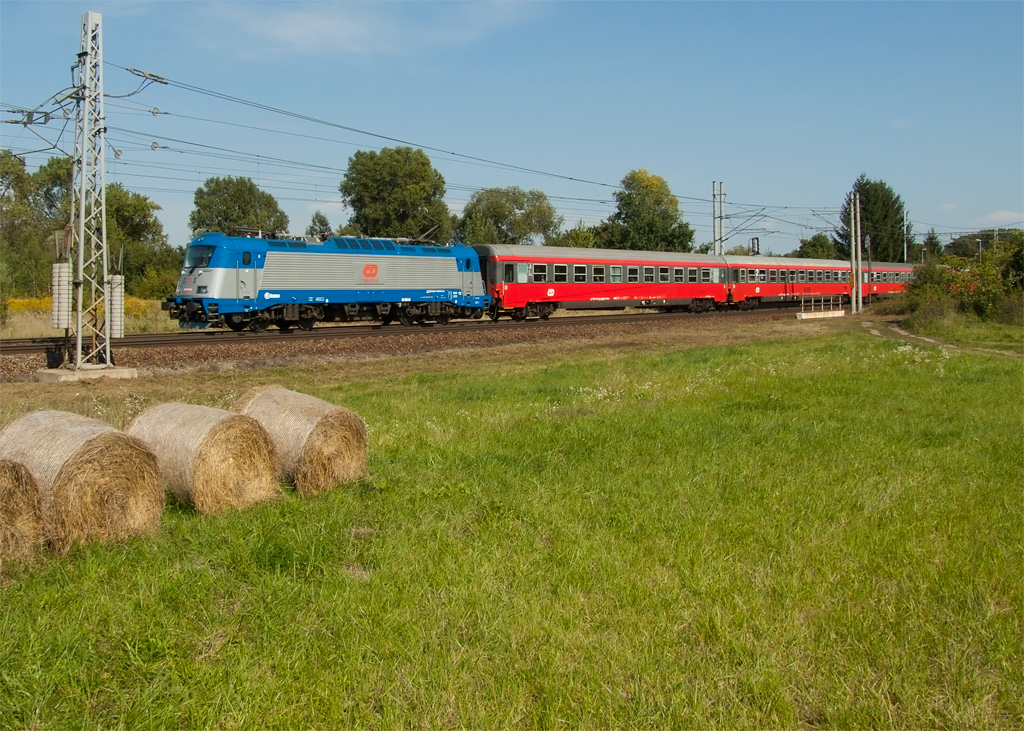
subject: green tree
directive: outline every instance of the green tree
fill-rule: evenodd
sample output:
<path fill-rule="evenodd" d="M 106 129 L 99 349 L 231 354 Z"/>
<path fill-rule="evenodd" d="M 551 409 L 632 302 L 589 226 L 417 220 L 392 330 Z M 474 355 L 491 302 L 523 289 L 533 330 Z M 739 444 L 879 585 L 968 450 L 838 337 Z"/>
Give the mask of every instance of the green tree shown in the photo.
<path fill-rule="evenodd" d="M 34 173 L 27 172 L 24 161 L 4 149 L 0 153 L 0 259 L 3 263 L 3 297 L 18 296 L 42 297 L 49 294 L 51 273 L 50 268 L 56 257 L 57 251 L 56 241 L 62 242 L 69 219 L 71 176 L 71 160 L 64 157 L 52 157 Z"/>
<path fill-rule="evenodd" d="M 849 260 L 851 248 L 850 214 L 853 192 L 860 195 L 861 229 L 864 244 L 863 255 L 864 260 L 891 262 L 903 261 L 905 243 L 913 241 L 911 224 L 904 227 L 906 211 L 902 200 L 885 182 L 869 180 L 864 173 L 855 182 L 841 209 L 840 224 L 836 229 L 832 238 L 840 258 Z"/>
<path fill-rule="evenodd" d="M 470 243 L 525 244 L 534 242 L 541 237 L 546 245 L 556 238 L 563 220 L 541 190 L 526 191 L 515 186 L 506 188 L 489 188 L 475 192 L 465 207 L 462 220 L 455 233 L 455 237 Z"/>
<path fill-rule="evenodd" d="M 835 245 L 830 237 L 822 233 L 818 233 L 808 238 L 801 239 L 799 248 L 788 255 L 791 257 L 821 259 L 835 259 L 839 258 Z"/>
<path fill-rule="evenodd" d="M 374 151 L 358 151 L 349 158 L 348 167 L 339 188 L 344 204 L 353 211 L 348 225 L 364 235 L 421 239 L 445 243 L 450 239 L 454 226 L 451 215 L 444 201 L 445 183 L 443 176 L 433 168 L 429 158 L 422 150 L 401 146 Z"/>
<path fill-rule="evenodd" d="M 125 278 L 125 290 L 127 294 L 146 299 L 159 299 L 173 294 L 180 272 L 184 253 L 182 249 L 171 246 L 156 213 L 161 207 L 145 196 L 127 190 L 118 182 L 106 187 L 107 227 L 107 241 L 111 270 L 120 272 Z"/>
<path fill-rule="evenodd" d="M 194 194 L 194 208 L 189 218 L 189 225 L 194 233 L 217 231 L 228 234 L 239 228 L 258 229 L 267 232 L 287 232 L 289 219 L 271 194 L 260 190 L 249 177 L 210 177 Z"/>
<path fill-rule="evenodd" d="M 919 261 L 923 250 L 924 256 L 930 259 L 937 259 L 943 254 L 943 247 L 940 238 L 932 228 L 925 238 L 922 244 L 914 247 L 914 253 L 910 258 L 911 261 Z"/>
<path fill-rule="evenodd" d="M 553 245 L 577 248 L 595 248 L 597 239 L 593 228 L 588 226 L 580 219 L 577 224 L 571 230 L 561 233 L 547 245 Z"/>
<path fill-rule="evenodd" d="M 333 230 L 327 217 L 318 209 L 313 215 L 310 224 L 305 231 L 306 235 L 316 237 L 323 241 L 329 238 L 333 235 Z"/>
<path fill-rule="evenodd" d="M 618 208 L 609 218 L 606 226 L 600 227 L 596 234 L 599 243 L 613 248 L 686 252 L 691 251 L 694 234 L 692 227 L 683 220 L 678 200 L 672 193 L 665 179 L 644 169 L 629 172 L 621 182 L 622 189 L 614 193 Z"/>
<path fill-rule="evenodd" d="M 998 247 L 1000 240 L 1004 240 L 1013 233 L 1016 229 L 1005 230 L 986 229 L 962 235 L 954 239 L 944 247 L 944 253 L 948 255 L 965 257 L 978 256 L 982 250 L 992 250 Z"/>

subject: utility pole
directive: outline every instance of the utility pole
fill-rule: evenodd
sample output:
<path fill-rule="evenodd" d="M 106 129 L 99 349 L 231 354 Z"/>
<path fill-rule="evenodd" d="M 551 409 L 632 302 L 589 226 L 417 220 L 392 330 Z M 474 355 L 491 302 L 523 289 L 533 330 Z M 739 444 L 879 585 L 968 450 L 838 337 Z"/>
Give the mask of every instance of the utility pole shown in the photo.
<path fill-rule="evenodd" d="M 850 231 L 851 279 L 851 314 L 858 314 L 862 308 L 862 283 L 860 241 L 860 208 L 859 193 L 851 192 L 850 219 L 849 227 Z"/>
<path fill-rule="evenodd" d="M 723 183 L 718 181 L 713 181 L 713 227 L 714 253 L 717 255 L 724 255 L 724 194 Z"/>
<path fill-rule="evenodd" d="M 74 267 L 73 288 L 74 317 L 68 318 L 68 347 L 75 351 L 67 354 L 66 366 L 75 370 L 112 366 L 109 338 L 123 336 L 123 278 L 109 276 L 106 230 L 104 139 L 106 133 L 102 75 L 102 21 L 99 13 L 87 12 L 82 17 L 81 42 L 75 76 L 76 119 L 71 196 L 69 268 Z"/>
<path fill-rule="evenodd" d="M 713 181 L 712 186 L 713 221 L 713 253 L 718 256 L 719 253 L 719 242 L 718 219 L 717 181 Z"/>

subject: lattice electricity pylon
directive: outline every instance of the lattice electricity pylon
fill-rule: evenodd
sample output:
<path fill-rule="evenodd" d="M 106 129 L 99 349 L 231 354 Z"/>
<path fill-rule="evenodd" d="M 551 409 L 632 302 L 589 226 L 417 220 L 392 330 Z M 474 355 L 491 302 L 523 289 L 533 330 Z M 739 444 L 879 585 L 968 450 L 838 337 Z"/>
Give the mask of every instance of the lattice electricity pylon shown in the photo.
<path fill-rule="evenodd" d="M 106 229 L 104 139 L 106 134 L 102 76 L 102 31 L 101 14 L 86 11 L 82 20 L 81 50 L 78 55 L 76 82 L 76 119 L 70 220 L 71 236 L 70 262 L 77 267 L 73 282 L 75 314 L 70 323 L 74 331 L 74 353 L 68 356 L 68 366 L 75 369 L 103 367 L 111 364 L 110 343 L 110 312 L 107 307 L 109 280 Z M 70 331 L 67 345 L 72 348 Z"/>

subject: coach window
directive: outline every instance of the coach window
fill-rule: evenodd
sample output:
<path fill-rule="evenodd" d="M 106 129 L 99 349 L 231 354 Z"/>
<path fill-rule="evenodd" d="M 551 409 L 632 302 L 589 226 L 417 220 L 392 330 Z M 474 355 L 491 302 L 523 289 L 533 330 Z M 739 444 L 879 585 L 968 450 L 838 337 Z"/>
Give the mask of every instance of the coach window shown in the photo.
<path fill-rule="evenodd" d="M 587 283 L 587 265 L 573 264 L 574 276 L 574 282 L 579 283 Z"/>
<path fill-rule="evenodd" d="M 533 281 L 536 283 L 546 283 L 548 274 L 547 271 L 547 264 L 542 264 L 538 263 L 533 265 Z"/>
<path fill-rule="evenodd" d="M 817 270 L 815 274 L 815 279 L 816 283 L 823 283 L 824 279 L 824 272 L 821 270 Z"/>
<path fill-rule="evenodd" d="M 788 279 L 790 283 L 797 283 L 797 270 L 789 270 L 788 275 Z"/>
<path fill-rule="evenodd" d="M 525 262 L 517 263 L 517 283 L 528 283 L 528 276 L 529 264 Z"/>
<path fill-rule="evenodd" d="M 564 264 L 554 264 L 554 283 L 568 283 L 568 265 Z"/>
<path fill-rule="evenodd" d="M 627 283 L 637 283 L 640 281 L 639 276 L 640 268 L 636 266 L 629 266 L 626 271 L 627 277 Z"/>
<path fill-rule="evenodd" d="M 655 268 L 651 266 L 644 266 L 644 283 L 653 283 L 655 280 Z"/>
<path fill-rule="evenodd" d="M 593 265 L 592 270 L 592 281 L 595 283 L 605 283 L 605 265 Z"/>
<path fill-rule="evenodd" d="M 758 283 L 767 283 L 767 270 L 762 269 L 758 271 Z"/>
<path fill-rule="evenodd" d="M 698 269 L 690 266 L 687 270 L 687 283 L 697 283 L 698 281 L 699 273 Z"/>
<path fill-rule="evenodd" d="M 622 266 L 620 265 L 611 265 L 610 268 L 610 283 L 622 283 L 623 279 Z"/>
<path fill-rule="evenodd" d="M 737 270 L 739 283 L 747 283 L 747 273 L 745 269 Z"/>
<path fill-rule="evenodd" d="M 826 270 L 824 273 L 824 279 L 825 283 L 831 283 L 832 279 L 832 274 L 831 270 Z"/>
<path fill-rule="evenodd" d="M 777 283 L 777 270 L 769 270 L 769 283 Z"/>
<path fill-rule="evenodd" d="M 667 283 L 671 281 L 670 268 L 668 267 L 659 267 L 659 282 L 663 283 Z"/>
<path fill-rule="evenodd" d="M 673 283 L 685 283 L 685 268 L 681 267 L 674 267 L 673 270 Z"/>
<path fill-rule="evenodd" d="M 707 268 L 703 268 L 700 270 L 701 282 L 704 283 L 711 283 L 711 269 Z"/>

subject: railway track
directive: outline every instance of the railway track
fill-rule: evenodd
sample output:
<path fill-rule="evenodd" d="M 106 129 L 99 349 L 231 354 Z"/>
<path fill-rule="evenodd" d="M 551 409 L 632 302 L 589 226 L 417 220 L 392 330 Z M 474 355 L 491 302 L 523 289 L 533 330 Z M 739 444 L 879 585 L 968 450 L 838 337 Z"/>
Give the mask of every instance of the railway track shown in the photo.
<path fill-rule="evenodd" d="M 131 348 L 151 349 L 185 347 L 195 348 L 210 345 L 257 345 L 334 338 L 338 339 L 393 336 L 431 331 L 441 333 L 488 332 L 526 328 L 536 330 L 554 329 L 572 326 L 635 323 L 693 318 L 706 319 L 751 317 L 752 313 L 722 311 L 703 313 L 665 313 L 647 312 L 630 314 L 572 315 L 555 316 L 548 320 L 533 320 L 522 322 L 503 320 L 458 321 L 444 325 L 430 324 L 413 327 L 362 323 L 341 325 L 322 325 L 310 331 L 292 330 L 284 332 L 271 330 L 237 332 L 225 329 L 195 330 L 131 335 L 111 342 L 112 349 Z M 28 355 L 63 351 L 65 338 L 61 336 L 48 338 L 6 339 L 0 341 L 0 355 Z M 777 312 L 779 310 L 765 309 L 762 313 Z"/>

